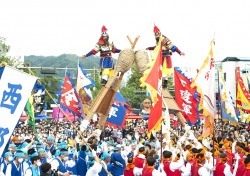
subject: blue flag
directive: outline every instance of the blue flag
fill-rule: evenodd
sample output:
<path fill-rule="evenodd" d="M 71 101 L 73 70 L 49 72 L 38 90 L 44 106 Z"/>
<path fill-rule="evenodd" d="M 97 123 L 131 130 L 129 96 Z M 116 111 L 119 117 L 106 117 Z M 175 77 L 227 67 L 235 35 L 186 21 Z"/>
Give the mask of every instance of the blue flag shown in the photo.
<path fill-rule="evenodd" d="M 127 110 L 126 106 L 126 102 L 121 93 L 119 92 L 117 92 L 115 97 L 114 102 L 111 107 L 106 123 L 107 123 L 107 125 L 115 127 L 121 127 L 123 126 L 126 114 L 126 110 Z"/>

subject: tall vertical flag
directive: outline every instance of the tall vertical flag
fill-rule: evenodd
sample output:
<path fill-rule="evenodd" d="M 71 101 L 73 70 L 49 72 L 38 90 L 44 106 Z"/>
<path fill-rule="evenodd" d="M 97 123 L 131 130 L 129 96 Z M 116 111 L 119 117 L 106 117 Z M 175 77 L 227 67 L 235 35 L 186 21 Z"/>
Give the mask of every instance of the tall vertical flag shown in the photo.
<path fill-rule="evenodd" d="M 209 53 L 204 62 L 202 66 L 191 84 L 191 88 L 192 88 L 196 87 L 198 92 L 200 95 L 200 101 L 198 111 L 202 110 L 205 118 L 205 122 L 203 130 L 203 137 L 210 135 L 212 136 L 214 127 L 213 125 L 214 119 L 216 115 L 216 108 L 215 87 L 215 81 L 214 62 L 213 53 L 214 41 L 213 39 L 210 43 L 210 49 Z"/>
<path fill-rule="evenodd" d="M 222 113 L 222 119 L 232 122 L 234 124 L 238 124 L 238 118 L 236 114 L 236 107 L 234 105 L 232 97 L 230 92 L 226 87 L 226 85 L 224 79 L 222 75 L 222 72 L 220 68 L 218 68 L 218 76 L 219 82 L 220 100 L 222 102 L 220 102 Z"/>
<path fill-rule="evenodd" d="M 72 113 L 83 119 L 84 115 L 81 104 L 80 100 L 72 83 L 69 76 L 69 73 L 66 73 L 65 79 L 64 82 L 62 89 L 61 99 L 60 104 L 62 107 L 67 109 Z"/>
<path fill-rule="evenodd" d="M 2 154 L 15 128 L 16 124 L 17 124 L 26 104 L 29 97 L 36 81 L 38 79 L 35 77 L 30 75 L 23 72 L 17 70 L 8 66 L 5 66 L 0 80 L 0 123 L 1 121 L 0 128 L 0 156 L 2 156 Z"/>
<path fill-rule="evenodd" d="M 236 69 L 236 99 L 237 107 L 242 109 L 242 110 L 250 112 L 250 95 L 247 90 L 245 86 L 242 78 L 240 74 L 240 70 L 238 66 Z"/>
<path fill-rule="evenodd" d="M 198 106 L 199 101 L 196 88 L 190 88 L 191 82 L 184 74 L 179 67 L 175 67 L 174 69 L 174 73 L 175 93 L 175 99 L 177 104 L 181 109 L 182 110 L 181 112 L 184 117 L 188 123 L 188 124 L 193 125 L 191 124 L 196 124 L 199 119 Z"/>
<path fill-rule="evenodd" d="M 161 39 L 153 52 L 152 58 L 152 62 L 149 63 L 151 69 L 145 70 L 143 77 L 140 79 L 142 83 L 141 86 L 146 86 L 147 90 L 150 94 L 152 101 L 152 109 L 151 109 L 148 121 L 148 131 L 149 133 L 153 131 L 154 130 L 155 132 L 160 130 L 162 121 L 162 52 Z"/>
<path fill-rule="evenodd" d="M 123 127 L 125 120 L 127 112 L 128 108 L 127 110 L 126 102 L 121 93 L 118 91 L 116 94 L 115 99 L 114 97 L 114 102 L 111 107 L 109 113 L 108 117 L 106 121 L 106 123 L 108 126 L 119 127 Z"/>

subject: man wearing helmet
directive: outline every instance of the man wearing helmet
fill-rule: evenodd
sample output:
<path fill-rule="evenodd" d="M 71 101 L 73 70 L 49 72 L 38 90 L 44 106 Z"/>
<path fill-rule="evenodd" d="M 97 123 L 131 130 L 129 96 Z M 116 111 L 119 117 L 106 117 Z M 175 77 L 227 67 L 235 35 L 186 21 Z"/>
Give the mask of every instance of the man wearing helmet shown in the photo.
<path fill-rule="evenodd" d="M 168 77 L 173 73 L 172 65 L 172 61 L 171 56 L 173 52 L 177 52 L 180 56 L 184 56 L 185 54 L 185 53 L 181 51 L 173 44 L 169 38 L 161 34 L 161 33 L 158 27 L 155 24 L 154 29 L 154 33 L 156 41 L 156 43 L 157 45 L 161 37 L 162 39 L 162 72 L 163 88 L 167 88 Z M 154 50 L 155 47 L 149 47 L 146 49 L 150 50 Z"/>
<path fill-rule="evenodd" d="M 92 55 L 94 55 L 99 52 L 100 52 L 100 58 L 101 56 L 100 63 L 100 69 L 102 77 L 102 85 L 105 85 L 107 82 L 109 77 L 113 76 L 114 64 L 111 52 L 112 53 L 118 53 L 122 50 L 117 49 L 114 45 L 112 41 L 110 44 L 109 40 L 109 36 L 107 33 L 107 29 L 104 25 L 102 28 L 102 32 L 101 36 L 96 44 L 95 48 L 85 55 L 81 56 L 83 57 L 83 59 Z"/>

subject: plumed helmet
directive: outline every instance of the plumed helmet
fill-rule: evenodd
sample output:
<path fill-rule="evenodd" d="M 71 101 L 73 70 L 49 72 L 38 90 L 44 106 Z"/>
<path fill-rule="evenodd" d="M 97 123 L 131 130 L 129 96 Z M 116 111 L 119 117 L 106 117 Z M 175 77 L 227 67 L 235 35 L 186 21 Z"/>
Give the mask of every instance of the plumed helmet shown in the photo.
<path fill-rule="evenodd" d="M 104 36 L 108 36 L 107 32 L 107 28 L 103 25 L 101 31 L 101 35 Z"/>
<path fill-rule="evenodd" d="M 159 28 L 155 25 L 154 26 L 154 31 L 153 29 L 154 33 L 160 33 L 160 32 Z"/>

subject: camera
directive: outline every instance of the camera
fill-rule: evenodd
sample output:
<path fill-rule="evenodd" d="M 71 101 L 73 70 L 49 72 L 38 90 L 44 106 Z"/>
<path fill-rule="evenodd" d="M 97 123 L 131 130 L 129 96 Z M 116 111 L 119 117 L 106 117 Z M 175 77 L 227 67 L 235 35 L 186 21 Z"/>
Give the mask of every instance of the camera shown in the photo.
<path fill-rule="evenodd" d="M 56 169 L 58 170 L 53 169 L 51 172 L 51 176 L 59 176 L 59 175 L 58 171 L 60 170 Z"/>

